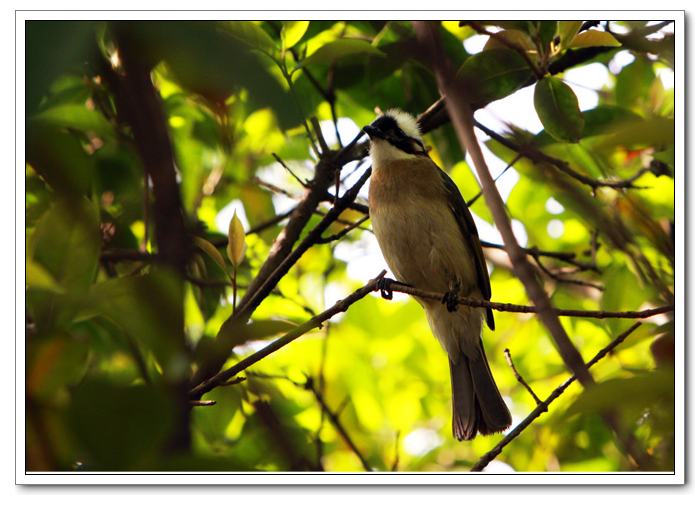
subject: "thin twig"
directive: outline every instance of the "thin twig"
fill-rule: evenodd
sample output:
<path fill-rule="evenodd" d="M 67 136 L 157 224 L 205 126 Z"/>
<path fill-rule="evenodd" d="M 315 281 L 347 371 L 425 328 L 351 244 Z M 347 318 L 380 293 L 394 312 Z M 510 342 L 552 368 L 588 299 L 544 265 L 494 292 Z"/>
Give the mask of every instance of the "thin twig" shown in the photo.
<path fill-rule="evenodd" d="M 368 220 L 369 216 L 368 215 L 363 217 L 359 220 L 349 225 L 344 228 L 339 232 L 329 236 L 320 238 L 316 243 L 322 244 L 326 244 L 338 240 L 342 238 Z"/>
<path fill-rule="evenodd" d="M 272 153 L 272 155 L 275 159 L 302 187 L 307 187 L 308 183 L 301 180 L 297 175 L 276 153 Z"/>
<path fill-rule="evenodd" d="M 399 449 L 400 435 L 400 431 L 397 431 L 395 441 L 395 445 L 394 449 L 395 451 L 395 457 L 392 465 L 391 466 L 391 471 L 395 472 L 398 470 L 399 464 L 400 453 Z"/>
<path fill-rule="evenodd" d="M 532 397 L 537 405 L 543 403 L 517 370 L 511 356 L 509 348 L 504 349 L 504 353 L 506 361 L 511 369 L 518 382 L 525 387 L 528 392 Z"/>
<path fill-rule="evenodd" d="M 319 122 L 317 116 L 313 116 L 309 119 L 313 128 L 319 144 L 321 149 L 322 154 L 329 152 L 329 148 L 326 142 Z"/>
<path fill-rule="evenodd" d="M 595 289 L 599 291 L 604 291 L 604 287 L 598 284 L 591 282 L 579 279 L 574 279 L 565 277 L 558 273 L 554 272 L 544 265 L 539 256 L 534 256 L 533 258 L 536 263 L 543 272 L 548 276 L 557 282 L 566 283 L 588 287 Z"/>
<path fill-rule="evenodd" d="M 296 207 L 294 207 L 287 211 L 277 215 L 273 217 L 268 220 L 262 222 L 255 226 L 250 228 L 246 233 L 246 235 L 257 234 L 269 228 L 278 224 L 282 221 L 288 218 L 294 211 Z M 223 243 L 224 247 L 227 243 L 227 239 L 223 238 Z"/>
<path fill-rule="evenodd" d="M 618 189 L 644 189 L 633 184 L 633 183 L 649 170 L 643 169 L 631 177 L 624 179 L 616 179 L 600 180 L 589 177 L 575 170 L 566 162 L 548 155 L 544 153 L 532 145 L 522 146 L 494 131 L 474 119 L 474 125 L 489 136 L 509 149 L 527 158 L 536 163 L 546 163 L 551 165 L 572 178 L 588 186 L 593 190 L 603 187 L 608 187 Z"/>
<path fill-rule="evenodd" d="M 216 405 L 217 402 L 213 400 L 190 400 L 189 405 L 197 407 L 197 406 L 201 407 L 204 406 L 204 407 L 208 406 L 212 406 Z"/>
<path fill-rule="evenodd" d="M 496 182 L 520 159 L 522 155 L 517 154 L 513 160 L 495 177 L 494 182 Z M 476 195 L 469 200 L 465 202 L 468 208 L 472 206 L 482 195 L 482 190 L 480 189 Z"/>
<path fill-rule="evenodd" d="M 557 316 L 563 316 L 602 319 L 611 318 L 634 319 L 643 319 L 674 311 L 674 305 L 666 305 L 650 309 L 635 311 L 596 311 L 572 309 L 551 308 L 552 313 Z M 539 313 L 539 308 L 535 306 L 520 305 L 469 298 L 460 296 L 456 300 L 458 304 L 470 307 L 489 308 L 496 311 L 518 313 Z M 383 286 L 388 291 L 401 292 L 420 298 L 440 301 L 444 300 L 444 293 L 433 292 L 415 288 L 398 282 L 392 279 L 387 278 L 383 279 Z"/>
<path fill-rule="evenodd" d="M 535 419 L 548 410 L 549 405 L 560 396 L 576 380 L 576 376 L 572 375 L 563 383 L 558 387 L 542 402 L 522 421 L 515 427 L 500 441 L 489 451 L 482 456 L 474 465 L 470 470 L 475 472 L 483 470 L 487 465 L 501 453 L 503 449 L 526 429 Z M 590 368 L 612 351 L 619 345 L 633 332 L 641 325 L 641 322 L 636 322 L 628 329 L 622 333 L 597 353 L 591 360 L 586 363 L 586 367 Z"/>
<path fill-rule="evenodd" d="M 365 471 L 372 472 L 373 470 L 362 453 L 354 442 L 345 428 L 339 418 L 339 413 L 333 412 L 330 408 L 321 394 L 314 386 L 311 378 L 309 378 L 306 384 L 306 389 L 312 392 L 317 402 L 330 422 L 347 445 L 360 461 Z"/>
<path fill-rule="evenodd" d="M 339 313 L 345 311 L 354 303 L 358 301 L 376 289 L 378 281 L 387 273 L 383 270 L 379 275 L 370 281 L 363 287 L 357 290 L 344 299 L 338 301 L 331 307 L 317 316 L 300 325 L 260 350 L 248 356 L 231 367 L 222 371 L 198 384 L 190 392 L 190 398 L 199 399 L 202 395 L 227 381 L 242 371 L 248 368 L 262 359 L 285 346 L 311 330 L 320 327 L 322 323 Z"/>
<path fill-rule="evenodd" d="M 524 247 L 526 248 L 521 248 L 524 253 L 534 258 L 539 257 L 550 257 L 573 265 L 579 268 L 579 271 L 590 270 L 600 273 L 600 269 L 595 264 L 582 262 L 575 259 L 577 253 L 571 252 L 543 251 L 536 247 Z M 505 246 L 501 244 L 496 244 L 482 240 L 480 242 L 482 247 L 505 250 Z"/>

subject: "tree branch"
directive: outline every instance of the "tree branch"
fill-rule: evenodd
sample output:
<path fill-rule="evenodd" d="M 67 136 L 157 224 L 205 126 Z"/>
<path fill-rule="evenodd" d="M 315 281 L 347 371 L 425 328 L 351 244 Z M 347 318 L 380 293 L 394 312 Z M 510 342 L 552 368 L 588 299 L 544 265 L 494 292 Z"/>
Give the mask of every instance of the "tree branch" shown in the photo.
<path fill-rule="evenodd" d="M 576 376 L 572 375 L 563 383 L 555 389 L 552 392 L 545 400 L 538 404 L 534 410 L 489 451 L 478 460 L 471 469 L 472 472 L 481 471 L 494 459 L 501 453 L 504 448 L 516 438 L 538 417 L 543 413 L 547 411 L 549 406 L 576 380 Z M 636 322 L 627 330 L 619 335 L 612 341 L 598 352 L 585 366 L 590 368 L 612 351 L 640 326 L 641 322 Z"/>
<path fill-rule="evenodd" d="M 339 418 L 340 412 L 342 409 L 339 408 L 337 412 L 332 411 L 321 394 L 314 386 L 312 378 L 310 376 L 305 385 L 305 388 L 313 393 L 317 402 L 328 419 L 343 440 L 360 461 L 365 471 L 372 472 L 373 470 L 362 453 L 352 439 Z"/>
<path fill-rule="evenodd" d="M 508 365 L 511 369 L 517 381 L 525 388 L 535 401 L 536 405 L 542 404 L 542 402 L 533 390 L 521 375 L 516 368 L 511 356 L 509 348 L 504 349 L 504 354 Z"/>
<path fill-rule="evenodd" d="M 171 337 L 174 342 L 173 360 L 187 360 L 188 350 L 184 329 L 184 287 L 183 278 L 190 253 L 190 241 L 185 225 L 179 186 L 175 168 L 174 154 L 160 97 L 151 79 L 151 68 L 145 60 L 138 41 L 130 30 L 129 25 L 116 23 L 114 27 L 124 73 L 119 75 L 103 59 L 102 68 L 105 79 L 113 89 L 118 112 L 130 126 L 138 153 L 142 161 L 144 172 L 152 184 L 154 201 L 153 206 L 153 215 L 159 262 L 176 274 L 173 296 L 178 300 L 176 310 L 167 316 L 171 320 L 176 331 Z M 167 443 L 168 450 L 175 452 L 187 452 L 191 444 L 190 421 L 190 406 L 187 400 L 188 378 L 184 373 L 185 367 L 180 367 L 184 372 L 164 375 L 174 406 L 174 430 Z M 163 363 L 164 367 L 171 367 L 171 363 Z M 146 184 L 143 191 L 149 191 Z"/>
<path fill-rule="evenodd" d="M 575 309 L 565 309 L 550 307 L 550 312 L 556 316 L 563 316 L 602 319 L 610 318 L 633 319 L 643 319 L 674 311 L 674 305 L 665 305 L 656 308 L 639 311 L 594 311 Z M 536 306 L 531 306 L 497 302 L 459 296 L 456 300 L 458 304 L 470 307 L 485 308 L 490 308 L 495 311 L 517 313 L 529 313 L 538 314 L 541 310 Z M 445 294 L 418 289 L 398 282 L 392 279 L 386 278 L 382 280 L 382 288 L 388 291 L 400 292 L 420 298 L 442 301 Z"/>
<path fill-rule="evenodd" d="M 642 189 L 634 185 L 634 182 L 650 169 L 643 169 L 629 178 L 621 179 L 600 180 L 591 178 L 571 168 L 567 162 L 548 155 L 531 145 L 521 146 L 500 134 L 492 130 L 474 119 L 474 125 L 482 131 L 501 144 L 518 154 L 527 158 L 536 163 L 548 163 L 572 178 L 588 186 L 594 190 L 601 187 L 607 187 L 619 189 Z"/>

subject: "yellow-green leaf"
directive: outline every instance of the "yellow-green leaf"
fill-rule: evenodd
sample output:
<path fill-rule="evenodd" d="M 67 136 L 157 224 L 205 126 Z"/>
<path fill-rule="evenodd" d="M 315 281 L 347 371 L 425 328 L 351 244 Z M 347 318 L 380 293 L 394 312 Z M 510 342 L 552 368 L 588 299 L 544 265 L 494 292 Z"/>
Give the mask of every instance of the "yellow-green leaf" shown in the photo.
<path fill-rule="evenodd" d="M 281 36 L 283 42 L 284 48 L 290 48 L 300 41 L 306 32 L 309 25 L 309 21 L 284 21 L 282 29 Z"/>
<path fill-rule="evenodd" d="M 567 48 L 570 46 L 571 42 L 577 35 L 583 23 L 582 21 L 559 21 L 559 31 L 560 43 L 562 48 Z"/>
<path fill-rule="evenodd" d="M 571 48 L 600 47 L 618 47 L 622 45 L 620 43 L 615 37 L 609 33 L 595 30 L 590 30 L 577 34 L 568 46 Z"/>
<path fill-rule="evenodd" d="M 49 271 L 46 270 L 43 266 L 29 258 L 28 257 L 26 264 L 26 279 L 27 287 L 60 293 L 65 292 L 56 281 Z"/>
<path fill-rule="evenodd" d="M 194 241 L 195 245 L 208 255 L 208 256 L 222 268 L 222 270 L 228 274 L 225 260 L 223 256 L 212 243 L 200 237 L 194 237 Z"/>
<path fill-rule="evenodd" d="M 327 44 L 321 47 L 307 58 L 299 63 L 298 67 L 311 65 L 330 64 L 337 60 L 351 55 L 357 57 L 367 55 L 383 57 L 387 56 L 384 52 L 376 48 L 366 41 L 357 39 L 338 39 Z"/>
<path fill-rule="evenodd" d="M 227 252 L 230 260 L 236 266 L 240 264 L 245 256 L 246 247 L 245 238 L 245 233 L 242 224 L 234 211 L 234 214 L 229 225 Z"/>

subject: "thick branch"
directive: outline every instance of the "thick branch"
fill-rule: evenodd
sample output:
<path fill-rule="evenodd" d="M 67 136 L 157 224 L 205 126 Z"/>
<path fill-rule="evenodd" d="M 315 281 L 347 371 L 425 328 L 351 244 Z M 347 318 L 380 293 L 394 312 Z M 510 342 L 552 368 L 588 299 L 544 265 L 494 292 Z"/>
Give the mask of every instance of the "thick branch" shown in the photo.
<path fill-rule="evenodd" d="M 577 379 L 574 374 L 558 387 L 543 401 L 522 421 L 514 428 L 492 449 L 481 457 L 470 470 L 473 471 L 481 471 L 494 459 L 501 453 L 504 448 L 524 431 L 535 419 L 548 410 L 549 405 L 560 396 Z M 629 329 L 622 333 L 596 354 L 591 360 L 586 363 L 587 368 L 591 367 L 612 351 L 619 345 L 633 332 L 642 324 L 636 321 Z"/>
<path fill-rule="evenodd" d="M 158 94 L 153 85 L 149 69 L 139 58 L 140 51 L 135 41 L 125 32 L 118 31 L 119 37 L 120 52 L 126 74 L 123 78 L 112 73 L 111 81 L 116 87 L 117 103 L 120 111 L 132 129 L 135 142 L 145 170 L 153 184 L 155 233 L 159 256 L 162 261 L 178 272 L 184 272 L 188 254 L 187 240 L 179 188 L 176 176 L 173 150 L 167 128 L 167 123 Z"/>
<path fill-rule="evenodd" d="M 188 351 L 184 330 L 184 288 L 182 280 L 190 252 L 189 239 L 185 225 L 179 186 L 176 175 L 173 148 L 169 136 L 166 118 L 159 95 L 151 79 L 150 66 L 144 61 L 141 49 L 127 26 L 118 24 L 114 27 L 125 74 L 119 75 L 104 62 L 104 75 L 114 92 L 119 115 L 129 124 L 145 172 L 153 185 L 155 234 L 158 252 L 157 259 L 177 274 L 173 296 L 178 300 L 174 313 L 167 315 L 176 330 L 172 336 L 177 354 L 173 359 L 186 359 Z M 190 406 L 187 401 L 188 378 L 183 374 L 166 374 L 169 389 L 175 406 L 175 427 L 167 445 L 169 451 L 182 452 L 190 449 Z M 165 363 L 169 369 L 172 363 Z M 145 184 L 144 191 L 149 191 Z"/>
<path fill-rule="evenodd" d="M 438 33 L 434 24 L 429 22 L 415 22 L 414 25 L 419 39 L 432 55 L 439 86 L 444 94 L 448 111 L 461 143 L 471 156 L 479 177 L 486 202 L 493 216 L 496 226 L 503 238 L 506 249 L 515 273 L 523 284 L 530 299 L 534 302 L 539 318 L 550 333 L 560 354 L 567 365 L 583 384 L 593 383 L 593 379 L 582 359 L 580 354 L 569 338 L 551 306 L 548 296 L 539 282 L 533 268 L 515 237 L 502 200 L 484 159 L 473 129 L 473 114 L 469 99 L 464 92 L 464 88 L 455 78 L 454 69 L 449 68 L 449 63 L 442 52 Z"/>
<path fill-rule="evenodd" d="M 563 316 L 602 319 L 610 318 L 633 319 L 643 319 L 674 311 L 674 305 L 666 305 L 659 307 L 638 311 L 594 311 L 574 309 L 563 309 L 550 307 L 551 312 L 556 316 Z M 539 313 L 539 308 L 535 306 L 520 305 L 461 297 L 456 298 L 457 303 L 465 306 L 483 308 L 490 308 L 496 311 L 518 313 Z M 445 293 L 427 291 L 411 287 L 391 279 L 384 279 L 382 288 L 388 291 L 402 292 L 420 298 L 443 301 Z"/>
<path fill-rule="evenodd" d="M 363 287 L 357 290 L 347 297 L 337 302 L 330 308 L 287 333 L 264 348 L 250 355 L 228 369 L 222 371 L 199 384 L 190 391 L 190 399 L 199 400 L 203 394 L 225 383 L 234 376 L 313 329 L 321 326 L 324 322 L 340 312 L 345 312 L 354 303 L 376 290 L 378 281 L 383 278 L 386 272 L 383 271 L 375 278 L 369 282 Z"/>

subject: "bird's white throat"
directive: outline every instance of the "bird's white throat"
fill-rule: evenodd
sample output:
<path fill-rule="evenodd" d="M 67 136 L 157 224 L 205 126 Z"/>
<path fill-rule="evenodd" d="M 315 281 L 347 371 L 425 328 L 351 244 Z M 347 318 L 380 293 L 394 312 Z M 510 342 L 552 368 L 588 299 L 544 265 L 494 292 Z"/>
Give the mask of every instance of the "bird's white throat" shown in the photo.
<path fill-rule="evenodd" d="M 402 150 L 397 148 L 388 142 L 382 139 L 372 139 L 370 146 L 370 157 L 374 168 L 381 167 L 382 164 L 397 160 L 414 159 L 418 156 L 407 153 Z"/>

